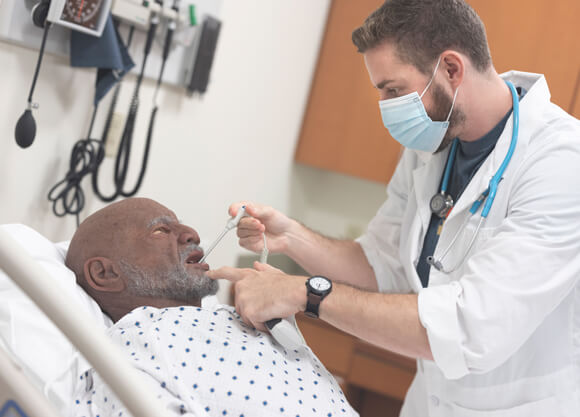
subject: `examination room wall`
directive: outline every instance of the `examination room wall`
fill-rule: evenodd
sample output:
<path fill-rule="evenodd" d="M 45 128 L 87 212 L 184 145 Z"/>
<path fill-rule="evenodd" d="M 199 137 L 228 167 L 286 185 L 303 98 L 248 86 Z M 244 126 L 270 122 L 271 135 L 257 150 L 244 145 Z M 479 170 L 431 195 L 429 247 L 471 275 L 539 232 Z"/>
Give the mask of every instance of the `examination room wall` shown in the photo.
<path fill-rule="evenodd" d="M 181 220 L 196 227 L 203 240 L 212 240 L 226 223 L 228 203 L 240 199 L 250 199 L 267 203 L 287 212 L 293 211 L 307 217 L 308 187 L 301 186 L 311 176 L 326 175 L 304 169 L 294 172 L 293 155 L 324 28 L 329 0 L 281 2 L 254 0 L 224 0 L 220 16 L 223 24 L 208 91 L 203 97 L 190 98 L 174 87 L 164 87 L 160 94 L 161 111 L 158 115 L 152 152 L 144 184 L 139 194 L 156 199 L 174 210 Z M 65 176 L 73 144 L 86 134 L 91 110 L 94 71 L 71 69 L 63 58 L 47 55 L 44 60 L 35 95 L 40 108 L 35 112 L 38 130 L 35 143 L 25 151 L 17 147 L 13 139 L 14 124 L 24 109 L 37 55 L 35 51 L 0 42 L 0 132 L 0 223 L 26 223 L 54 241 L 69 239 L 75 230 L 74 217 L 55 218 L 46 197 L 49 188 Z M 238 254 L 242 253 L 232 232 L 208 259 L 211 265 L 235 264 Z M 136 138 L 139 143 L 144 138 L 154 87 L 152 80 L 146 80 L 142 91 Z M 87 202 L 82 218 L 104 205 L 93 196 L 89 181 L 84 180 Z M 127 108 L 135 77 L 130 75 L 123 86 L 120 108 Z M 112 165 L 108 161 L 101 179 L 105 192 L 111 181 Z M 132 166 L 129 182 L 133 185 L 136 174 L 137 157 Z M 299 203 L 291 204 L 292 194 L 297 192 Z M 102 117 L 98 117 L 96 133 L 101 131 Z M 141 154 L 138 145 L 134 155 Z"/>

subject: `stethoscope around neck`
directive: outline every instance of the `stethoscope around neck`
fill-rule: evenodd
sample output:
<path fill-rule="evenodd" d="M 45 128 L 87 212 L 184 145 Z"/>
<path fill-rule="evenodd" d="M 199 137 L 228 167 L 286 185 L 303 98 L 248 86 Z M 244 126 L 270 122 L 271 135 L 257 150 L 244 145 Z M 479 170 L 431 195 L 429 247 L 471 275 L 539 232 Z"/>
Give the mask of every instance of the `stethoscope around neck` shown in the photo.
<path fill-rule="evenodd" d="M 485 191 L 480 195 L 472 205 L 466 218 L 447 247 L 443 252 L 440 257 L 430 256 L 426 259 L 427 263 L 443 273 L 449 273 L 453 272 L 463 263 L 470 251 L 480 230 L 492 207 L 497 191 L 499 184 L 515 150 L 517 142 L 519 130 L 519 101 L 518 94 L 513 84 L 509 81 L 505 81 L 511 91 L 513 102 L 513 126 L 511 143 L 507 153 L 502 163 L 496 173 L 490 180 L 489 184 Z M 433 213 L 442 218 L 447 217 L 452 208 L 454 203 L 452 197 L 447 194 L 447 188 L 456 151 L 457 145 L 457 140 L 455 140 L 452 145 L 446 166 L 440 192 L 433 197 L 430 202 L 430 207 Z M 459 261 L 451 268 L 446 268 L 443 264 L 444 260 L 447 256 L 470 219 L 483 206 L 480 217 L 481 216 L 475 231 L 463 255 L 459 257 Z"/>

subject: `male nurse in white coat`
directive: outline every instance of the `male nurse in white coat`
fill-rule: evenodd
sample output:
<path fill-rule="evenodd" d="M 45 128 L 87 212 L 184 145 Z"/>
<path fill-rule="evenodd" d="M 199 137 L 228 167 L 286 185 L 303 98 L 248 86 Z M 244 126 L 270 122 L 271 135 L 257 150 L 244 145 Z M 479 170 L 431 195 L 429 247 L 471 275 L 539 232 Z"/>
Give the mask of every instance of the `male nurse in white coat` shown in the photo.
<path fill-rule="evenodd" d="M 352 33 L 353 42 L 362 54 L 371 80 L 380 97 L 379 106 L 386 129 L 406 148 L 387 189 L 387 199 L 369 225 L 365 234 L 355 241 L 337 240 L 322 236 L 270 207 L 246 202 L 248 217 L 241 221 L 237 231 L 242 247 L 261 251 L 264 231 L 270 251 L 288 254 L 313 277 L 290 276 L 258 262 L 253 269 L 222 268 L 209 272 L 212 278 L 225 278 L 235 283 L 235 305 L 244 320 L 262 330 L 267 320 L 303 311 L 373 344 L 417 359 L 417 373 L 404 401 L 401 416 L 580 417 L 580 123 L 550 101 L 549 87 L 543 75 L 513 71 L 498 75 L 492 64 L 483 23 L 469 5 L 461 0 L 388 0 Z M 230 214 L 235 215 L 242 203 L 232 204 Z"/>

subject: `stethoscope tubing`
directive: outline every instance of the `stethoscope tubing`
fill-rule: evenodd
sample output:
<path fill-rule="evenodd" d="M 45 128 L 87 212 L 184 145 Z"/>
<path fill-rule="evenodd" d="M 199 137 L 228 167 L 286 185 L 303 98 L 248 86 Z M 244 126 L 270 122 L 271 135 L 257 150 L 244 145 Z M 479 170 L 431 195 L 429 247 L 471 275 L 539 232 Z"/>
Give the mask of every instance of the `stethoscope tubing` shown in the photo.
<path fill-rule="evenodd" d="M 500 182 L 515 150 L 519 133 L 519 99 L 518 94 L 514 86 L 511 82 L 507 81 L 506 82 L 512 93 L 513 111 L 513 120 L 512 139 L 507 154 L 495 175 L 494 175 L 490 181 L 489 190 L 489 195 L 482 211 L 482 217 L 486 218 L 490 211 Z"/>
<path fill-rule="evenodd" d="M 499 184 L 503 178 L 503 175 L 515 151 L 519 134 L 519 99 L 518 94 L 513 84 L 509 81 L 505 81 L 511 91 L 513 104 L 513 122 L 512 137 L 508 151 L 497 171 L 491 179 L 487 188 L 472 205 L 466 218 L 441 256 L 437 260 L 434 255 L 427 258 L 427 262 L 439 271 L 447 274 L 456 271 L 465 260 L 474 245 L 477 236 L 490 211 L 494 201 Z M 453 268 L 446 269 L 442 263 L 446 257 L 471 218 L 478 210 L 483 205 L 480 219 L 477 226 L 464 254 Z M 445 178 L 448 180 L 448 167 L 446 167 L 445 173 L 444 184 L 446 184 Z"/>

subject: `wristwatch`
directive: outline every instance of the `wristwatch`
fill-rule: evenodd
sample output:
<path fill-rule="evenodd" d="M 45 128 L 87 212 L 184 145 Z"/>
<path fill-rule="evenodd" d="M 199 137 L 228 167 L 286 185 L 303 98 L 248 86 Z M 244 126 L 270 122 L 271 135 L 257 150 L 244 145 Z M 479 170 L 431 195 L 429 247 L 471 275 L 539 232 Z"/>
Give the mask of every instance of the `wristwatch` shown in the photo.
<path fill-rule="evenodd" d="M 307 295 L 307 302 L 305 312 L 306 315 L 313 318 L 319 318 L 319 308 L 320 302 L 332 291 L 332 282 L 328 278 L 321 276 L 312 276 L 306 281 Z"/>

